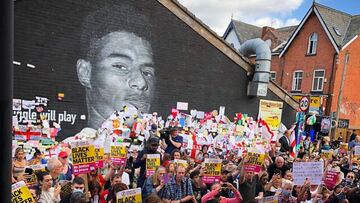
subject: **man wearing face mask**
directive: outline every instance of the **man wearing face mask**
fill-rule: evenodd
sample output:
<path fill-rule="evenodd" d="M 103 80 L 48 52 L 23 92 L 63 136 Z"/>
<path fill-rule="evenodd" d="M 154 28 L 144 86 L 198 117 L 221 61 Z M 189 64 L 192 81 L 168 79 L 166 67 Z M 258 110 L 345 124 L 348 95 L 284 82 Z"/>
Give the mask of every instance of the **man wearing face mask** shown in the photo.
<path fill-rule="evenodd" d="M 75 177 L 72 182 L 71 189 L 72 187 L 72 193 L 78 192 L 85 193 L 85 183 L 83 178 L 79 177 Z M 71 195 L 73 194 L 70 194 L 61 199 L 60 203 L 70 203 Z M 90 192 L 88 192 L 86 193 L 87 197 L 86 199 L 89 199 L 90 197 Z"/>

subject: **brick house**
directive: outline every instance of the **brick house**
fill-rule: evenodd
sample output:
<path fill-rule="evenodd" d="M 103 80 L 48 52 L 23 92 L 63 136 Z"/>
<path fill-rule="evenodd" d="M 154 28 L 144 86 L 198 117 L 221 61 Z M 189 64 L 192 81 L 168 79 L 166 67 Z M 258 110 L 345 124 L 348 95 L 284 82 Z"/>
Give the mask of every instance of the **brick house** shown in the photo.
<path fill-rule="evenodd" d="M 360 15 L 351 15 L 325 6 L 314 2 L 300 23 L 292 33 L 288 39 L 284 39 L 278 46 L 278 50 L 274 50 L 273 46 L 271 47 L 273 52 L 271 71 L 277 84 L 289 92 L 297 99 L 304 95 L 309 96 L 311 100 L 310 110 L 319 112 L 323 116 L 333 116 L 334 121 L 339 110 L 339 124 L 341 121 L 341 128 L 360 129 L 360 100 L 360 95 L 356 93 L 354 87 L 359 86 L 360 82 L 358 79 L 360 75 L 360 58 L 360 40 L 358 36 L 360 33 Z M 260 30 L 256 36 L 266 40 L 271 33 L 263 28 L 260 36 Z M 340 103 L 338 104 L 338 100 L 342 78 L 344 81 Z M 345 70 L 344 65 L 347 52 L 349 59 Z M 223 39 L 231 43 L 226 31 Z M 275 44 L 279 43 L 270 37 Z M 270 31 L 275 30 L 279 29 L 270 29 Z"/>

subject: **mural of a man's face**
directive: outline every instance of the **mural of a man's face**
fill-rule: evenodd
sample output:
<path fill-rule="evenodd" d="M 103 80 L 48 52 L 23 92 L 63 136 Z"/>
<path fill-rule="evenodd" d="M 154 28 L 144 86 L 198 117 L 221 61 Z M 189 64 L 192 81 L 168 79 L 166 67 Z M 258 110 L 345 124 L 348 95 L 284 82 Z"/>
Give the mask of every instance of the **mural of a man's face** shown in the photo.
<path fill-rule="evenodd" d="M 113 32 L 106 35 L 100 39 L 93 48 L 95 51 L 88 60 L 79 59 L 77 63 L 77 68 L 79 79 L 82 85 L 86 87 L 86 96 L 89 114 L 89 121 L 90 127 L 97 128 L 104 119 L 108 118 L 113 111 L 121 109 L 125 105 L 133 105 L 143 112 L 148 112 L 150 107 L 150 102 L 154 91 L 155 73 L 152 54 L 152 50 L 149 42 L 132 33 L 123 31 L 119 32 Z"/>

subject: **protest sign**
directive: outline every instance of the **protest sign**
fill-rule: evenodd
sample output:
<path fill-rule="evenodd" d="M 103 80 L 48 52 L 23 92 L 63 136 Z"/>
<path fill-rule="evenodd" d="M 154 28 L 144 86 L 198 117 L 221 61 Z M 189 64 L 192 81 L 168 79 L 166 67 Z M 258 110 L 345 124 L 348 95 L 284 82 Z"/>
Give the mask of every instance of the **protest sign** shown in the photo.
<path fill-rule="evenodd" d="M 262 154 L 254 152 L 248 152 L 247 155 L 248 160 L 244 165 L 244 171 L 259 172 L 261 171 L 261 168 L 264 162 L 265 156 L 265 154 Z"/>
<path fill-rule="evenodd" d="M 333 151 L 331 150 L 322 150 L 322 152 L 321 152 L 323 157 L 325 157 L 323 158 L 327 160 L 332 159 L 333 153 Z"/>
<path fill-rule="evenodd" d="M 90 145 L 89 142 L 85 141 L 79 141 L 71 143 L 72 149 L 71 148 L 72 159 L 74 170 L 74 175 L 83 174 L 89 173 L 92 169 L 95 169 L 95 150 L 94 145 Z"/>
<path fill-rule="evenodd" d="M 360 146 L 354 146 L 354 157 L 360 157 Z"/>
<path fill-rule="evenodd" d="M 348 143 L 341 143 L 340 146 L 340 153 L 344 153 L 343 154 L 347 152 L 348 150 Z"/>
<path fill-rule="evenodd" d="M 95 146 L 95 167 L 98 168 L 102 168 L 104 165 L 104 149 L 103 147 Z"/>
<path fill-rule="evenodd" d="M 204 173 L 203 180 L 204 183 L 208 183 L 219 182 L 221 173 L 222 161 L 221 159 L 214 159 L 206 158 L 204 162 L 204 164 L 206 172 Z"/>
<path fill-rule="evenodd" d="M 177 108 L 175 109 L 180 110 L 186 110 L 184 111 L 188 110 L 188 103 L 186 102 L 177 102 Z"/>
<path fill-rule="evenodd" d="M 189 167 L 188 166 L 188 162 L 185 160 L 178 159 L 174 159 L 174 162 L 175 166 L 181 165 L 185 168 Z"/>
<path fill-rule="evenodd" d="M 14 203 L 35 203 L 35 201 L 33 198 L 32 194 L 31 194 L 29 189 L 26 185 L 24 181 L 20 181 L 12 185 L 12 193 L 11 202 Z"/>
<path fill-rule="evenodd" d="M 130 203 L 128 202 L 135 203 L 142 203 L 141 188 L 134 188 L 136 189 L 132 189 L 121 191 L 120 190 L 117 194 L 116 192 L 116 203 Z"/>
<path fill-rule="evenodd" d="M 329 171 L 326 171 L 326 173 L 325 177 L 324 182 L 328 189 L 332 190 L 336 184 L 339 173 L 338 171 L 331 170 L 327 170 Z"/>
<path fill-rule="evenodd" d="M 260 100 L 259 107 L 259 114 L 262 120 L 264 120 L 268 125 L 271 131 L 278 131 L 280 127 L 281 122 L 282 110 L 283 106 L 283 102 L 274 101 L 268 100 Z"/>
<path fill-rule="evenodd" d="M 146 177 L 150 176 L 154 174 L 157 167 L 160 166 L 160 154 L 147 154 L 146 159 Z"/>
<path fill-rule="evenodd" d="M 30 174 L 26 174 L 24 175 L 25 181 L 27 186 L 33 186 L 37 185 L 37 181 L 36 172 L 43 171 L 45 171 L 45 165 L 31 165 L 26 168 L 30 168 L 32 169 L 32 173 Z"/>
<path fill-rule="evenodd" d="M 321 182 L 323 175 L 323 162 L 318 161 L 320 162 L 294 162 L 293 165 L 293 170 L 294 184 L 297 185 L 303 185 L 305 181 L 306 178 L 310 178 L 309 179 L 313 185 L 319 185 Z"/>
<path fill-rule="evenodd" d="M 68 195 L 72 193 L 72 182 L 67 180 L 60 180 L 59 183 L 61 187 L 60 197 L 63 198 Z"/>
<path fill-rule="evenodd" d="M 125 145 L 121 143 L 113 143 L 111 144 L 110 153 L 110 158 L 112 162 L 116 165 L 126 165 L 127 154 L 126 145 Z"/>
<path fill-rule="evenodd" d="M 257 202 L 261 203 L 278 203 L 278 196 L 268 196 L 266 197 L 265 197 Z"/>

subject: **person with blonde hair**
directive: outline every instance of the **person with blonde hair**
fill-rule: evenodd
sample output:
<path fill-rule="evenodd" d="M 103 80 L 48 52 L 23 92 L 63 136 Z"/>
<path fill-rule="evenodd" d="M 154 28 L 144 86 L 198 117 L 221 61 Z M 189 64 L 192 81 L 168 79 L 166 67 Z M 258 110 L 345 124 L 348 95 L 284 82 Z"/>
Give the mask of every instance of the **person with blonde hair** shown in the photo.
<path fill-rule="evenodd" d="M 24 148 L 18 147 L 15 151 L 15 156 L 12 163 L 12 169 L 13 177 L 16 181 L 20 181 L 24 179 L 23 174 L 24 176 L 25 170 L 25 169 L 28 164 L 25 158 L 25 153 L 23 149 Z"/>
<path fill-rule="evenodd" d="M 167 174 L 166 173 L 166 168 L 162 166 L 159 166 L 153 175 L 149 177 L 146 179 L 142 188 L 142 195 L 144 200 L 147 196 L 148 196 L 153 193 L 157 194 L 160 197 L 164 196 L 163 195 L 165 182 L 164 178 Z"/>

